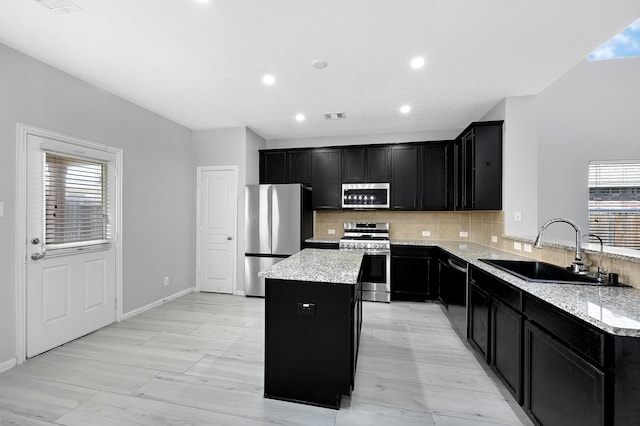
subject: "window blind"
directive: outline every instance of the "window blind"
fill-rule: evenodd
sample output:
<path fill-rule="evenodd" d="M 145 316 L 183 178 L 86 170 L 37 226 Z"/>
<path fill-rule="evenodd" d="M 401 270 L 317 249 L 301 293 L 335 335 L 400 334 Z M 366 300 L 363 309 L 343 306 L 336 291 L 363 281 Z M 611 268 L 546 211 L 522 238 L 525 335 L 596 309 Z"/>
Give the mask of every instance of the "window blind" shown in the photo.
<path fill-rule="evenodd" d="M 94 160 L 72 157 L 67 155 L 44 151 L 45 160 L 44 181 L 45 245 L 50 248 L 87 245 L 107 242 L 111 237 L 111 232 L 109 220 L 109 193 L 107 173 L 107 162 L 100 160 Z"/>
<path fill-rule="evenodd" d="M 598 234 L 606 245 L 636 249 L 640 249 L 640 162 L 591 162 L 589 166 L 589 225 L 590 233 Z"/>

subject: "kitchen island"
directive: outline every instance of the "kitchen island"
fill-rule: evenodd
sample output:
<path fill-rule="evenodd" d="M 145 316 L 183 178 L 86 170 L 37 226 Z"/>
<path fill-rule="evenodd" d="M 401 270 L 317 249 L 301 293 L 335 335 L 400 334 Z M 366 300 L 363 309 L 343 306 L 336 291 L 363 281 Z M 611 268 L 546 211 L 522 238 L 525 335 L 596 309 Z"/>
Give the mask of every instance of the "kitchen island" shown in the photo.
<path fill-rule="evenodd" d="M 265 350 L 264 397 L 335 408 L 339 409 L 342 395 L 350 395 L 353 390 L 362 316 L 362 291 L 360 273 L 363 256 L 362 252 L 350 252 L 314 249 L 306 249 L 277 264 L 269 270 L 259 273 L 265 280 Z"/>

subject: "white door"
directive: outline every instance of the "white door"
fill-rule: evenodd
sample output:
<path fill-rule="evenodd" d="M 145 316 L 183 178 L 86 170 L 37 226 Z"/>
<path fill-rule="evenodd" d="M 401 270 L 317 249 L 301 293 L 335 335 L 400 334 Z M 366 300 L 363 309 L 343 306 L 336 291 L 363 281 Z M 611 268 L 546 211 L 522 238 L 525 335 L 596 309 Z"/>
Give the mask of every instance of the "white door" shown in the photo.
<path fill-rule="evenodd" d="M 237 167 L 198 167 L 197 224 L 198 228 L 197 245 L 197 289 L 205 292 L 234 293 L 236 270 L 236 237 Z"/>
<path fill-rule="evenodd" d="M 112 236 L 99 240 L 86 237 L 78 223 L 84 223 L 90 209 L 90 215 L 104 218 L 103 228 L 116 229 L 114 207 L 117 197 L 115 193 L 116 173 L 112 154 L 55 139 L 27 134 L 26 251 L 26 356 L 31 357 L 96 330 L 115 321 L 116 317 L 116 259 Z M 101 183 L 79 183 L 79 176 L 92 167 L 96 174 L 106 178 L 109 184 L 105 186 Z M 102 194 L 92 196 L 87 188 L 91 185 L 109 189 L 109 210 L 105 213 L 96 203 L 106 203 Z M 71 226 L 75 226 L 74 237 L 65 236 L 66 241 L 73 239 L 86 241 L 61 243 L 63 239 L 60 235 L 71 235 Z M 60 166 L 52 166 L 51 159 L 54 154 L 58 157 Z M 97 177 L 90 174 L 86 181 L 98 182 Z M 49 153 L 49 166 L 45 166 L 45 152 Z M 45 216 L 49 218 L 53 217 L 58 219 L 45 220 Z M 61 227 L 62 216 L 65 224 Z M 52 188 L 57 188 L 52 196 Z M 49 208 L 56 209 L 53 214 Z"/>

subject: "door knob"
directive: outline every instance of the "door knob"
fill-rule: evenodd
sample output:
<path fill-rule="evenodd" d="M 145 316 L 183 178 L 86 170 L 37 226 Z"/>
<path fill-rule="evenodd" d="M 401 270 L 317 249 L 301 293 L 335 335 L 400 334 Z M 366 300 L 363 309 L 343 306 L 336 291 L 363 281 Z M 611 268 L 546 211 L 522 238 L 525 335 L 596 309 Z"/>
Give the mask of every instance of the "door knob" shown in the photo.
<path fill-rule="evenodd" d="M 233 239 L 232 238 L 231 236 L 227 236 L 227 240 L 229 241 Z"/>
<path fill-rule="evenodd" d="M 37 245 L 41 242 L 40 241 L 38 237 L 34 237 L 33 239 L 32 237 L 31 244 L 36 245 Z"/>
<path fill-rule="evenodd" d="M 30 256 L 32 260 L 37 260 L 41 259 L 45 257 L 45 253 L 43 252 L 41 253 L 34 253 Z"/>

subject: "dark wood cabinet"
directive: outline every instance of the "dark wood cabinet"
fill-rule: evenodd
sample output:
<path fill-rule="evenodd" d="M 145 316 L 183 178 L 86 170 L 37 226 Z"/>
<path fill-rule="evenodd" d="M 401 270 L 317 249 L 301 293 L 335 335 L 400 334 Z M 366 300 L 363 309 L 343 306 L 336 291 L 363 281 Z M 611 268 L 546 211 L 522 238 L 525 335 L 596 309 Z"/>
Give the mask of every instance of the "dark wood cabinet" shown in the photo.
<path fill-rule="evenodd" d="M 472 123 L 461 135 L 456 141 L 455 146 L 455 210 L 500 210 L 502 206 L 502 121 Z"/>
<path fill-rule="evenodd" d="M 314 149 L 312 156 L 312 175 L 313 197 L 313 210 L 340 210 L 342 205 L 341 199 L 342 179 L 342 149 L 326 148 L 328 149 Z"/>
<path fill-rule="evenodd" d="M 366 148 L 365 176 L 366 182 L 373 183 L 386 183 L 390 182 L 391 174 L 391 147 L 387 145 L 383 145 L 381 146 L 370 146 Z"/>
<path fill-rule="evenodd" d="M 287 183 L 287 151 L 283 150 L 269 150 L 267 151 L 260 151 L 259 158 L 259 180 L 261 184 L 282 184 Z"/>
<path fill-rule="evenodd" d="M 441 249 L 438 261 L 438 298 L 443 305 L 445 313 L 454 327 L 464 340 L 467 338 L 467 262 L 452 255 Z"/>
<path fill-rule="evenodd" d="M 477 285 L 475 282 L 471 281 L 469 285 L 469 340 L 481 354 L 486 361 L 490 363 L 490 352 L 489 348 L 490 340 L 490 297 L 488 293 Z"/>
<path fill-rule="evenodd" d="M 259 154 L 259 182 L 262 184 L 278 184 L 299 183 L 307 186 L 311 186 L 311 149 L 297 149 L 293 150 L 261 150 Z"/>
<path fill-rule="evenodd" d="M 437 270 L 437 248 L 430 247 L 408 246 L 392 246 L 391 251 L 391 300 L 418 301 L 423 301 L 437 298 L 437 286 L 435 282 Z"/>
<path fill-rule="evenodd" d="M 496 298 L 493 298 L 491 305 L 491 332 L 490 336 L 491 356 L 491 364 L 495 371 L 501 378 L 518 403 L 522 404 L 522 371 L 523 355 L 522 342 L 523 318 L 521 314 Z"/>
<path fill-rule="evenodd" d="M 352 285 L 267 279 L 265 302 L 265 350 L 264 391 L 265 397 L 339 408 L 341 395 L 350 395 L 354 386 L 355 372 L 362 319 L 362 284 Z"/>
<path fill-rule="evenodd" d="M 343 148 L 343 183 L 388 183 L 390 180 L 390 146 L 386 145 L 376 146 L 360 146 Z"/>
<path fill-rule="evenodd" d="M 600 369 L 582 358 L 550 334 L 529 322 L 525 322 L 525 330 L 524 407 L 530 416 L 542 425 L 574 425 L 579 426 L 608 424 L 605 418 L 605 375 Z"/>
<path fill-rule="evenodd" d="M 422 210 L 453 210 L 453 169 L 454 161 L 453 151 L 454 145 L 450 142 L 433 142 L 423 144 L 421 150 L 421 174 L 420 178 L 421 194 L 421 203 L 420 205 Z"/>
<path fill-rule="evenodd" d="M 312 150 L 308 149 L 301 150 L 291 150 L 287 151 L 287 183 L 299 183 L 309 187 L 312 184 L 311 173 L 312 168 L 311 159 Z"/>
<path fill-rule="evenodd" d="M 391 194 L 391 209 L 402 210 L 416 210 L 420 208 L 419 199 L 419 195 L 420 189 L 418 184 L 419 178 L 420 144 L 400 144 L 392 146 L 391 153 L 391 186 L 390 190 Z"/>

